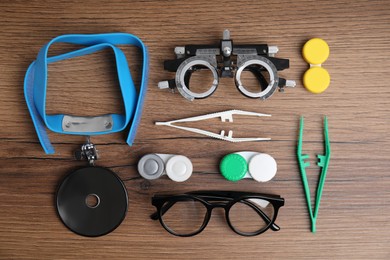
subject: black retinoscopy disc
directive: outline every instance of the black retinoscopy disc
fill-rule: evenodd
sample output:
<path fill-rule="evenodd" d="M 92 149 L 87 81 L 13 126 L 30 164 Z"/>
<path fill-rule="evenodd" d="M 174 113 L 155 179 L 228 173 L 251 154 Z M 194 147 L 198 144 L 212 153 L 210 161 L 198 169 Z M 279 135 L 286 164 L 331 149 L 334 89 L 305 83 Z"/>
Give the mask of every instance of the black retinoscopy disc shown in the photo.
<path fill-rule="evenodd" d="M 57 211 L 62 221 L 71 231 L 84 236 L 95 237 L 107 234 L 119 226 L 125 217 L 128 206 L 128 195 L 124 184 L 118 176 L 113 172 L 107 169 L 100 167 L 88 167 L 79 169 L 65 177 L 58 189 L 56 197 L 56 205 Z"/>

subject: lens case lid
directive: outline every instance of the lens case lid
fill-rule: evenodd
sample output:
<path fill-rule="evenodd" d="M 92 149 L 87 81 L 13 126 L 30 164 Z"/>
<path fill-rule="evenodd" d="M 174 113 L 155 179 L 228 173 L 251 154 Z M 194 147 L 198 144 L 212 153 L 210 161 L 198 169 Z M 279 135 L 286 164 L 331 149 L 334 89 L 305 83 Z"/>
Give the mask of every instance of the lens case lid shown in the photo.
<path fill-rule="evenodd" d="M 306 89 L 312 93 L 317 94 L 319 94 L 323 92 L 329 87 L 330 83 L 330 76 L 327 70 L 321 67 L 311 67 L 311 68 L 307 70 L 304 74 L 303 79 L 303 83 Z"/>
<path fill-rule="evenodd" d="M 265 182 L 269 181 L 276 175 L 277 169 L 277 164 L 274 158 L 268 154 L 262 153 L 254 155 L 249 159 L 249 172 L 248 174 L 254 179 L 259 182 Z"/>
<path fill-rule="evenodd" d="M 177 182 L 182 182 L 187 180 L 192 174 L 193 170 L 193 166 L 190 160 L 186 157 L 182 155 L 175 155 L 170 158 L 166 163 L 165 171 L 170 179 Z"/>
<path fill-rule="evenodd" d="M 308 41 L 307 41 L 303 47 L 302 52 L 303 57 L 306 62 L 313 65 L 319 65 L 323 63 L 328 59 L 330 52 L 329 46 L 328 45 L 326 41 L 320 38 L 313 38 Z"/>
<path fill-rule="evenodd" d="M 159 177 L 163 175 L 164 171 L 164 161 L 158 155 L 154 154 L 147 154 L 140 159 L 137 166 L 139 174 L 144 178 L 150 180 L 158 179 Z"/>
<path fill-rule="evenodd" d="M 225 156 L 223 158 L 220 163 L 220 169 L 221 173 L 227 180 L 232 181 L 236 181 L 240 180 L 244 177 L 247 172 L 248 167 L 245 158 L 238 154 L 233 153 Z"/>

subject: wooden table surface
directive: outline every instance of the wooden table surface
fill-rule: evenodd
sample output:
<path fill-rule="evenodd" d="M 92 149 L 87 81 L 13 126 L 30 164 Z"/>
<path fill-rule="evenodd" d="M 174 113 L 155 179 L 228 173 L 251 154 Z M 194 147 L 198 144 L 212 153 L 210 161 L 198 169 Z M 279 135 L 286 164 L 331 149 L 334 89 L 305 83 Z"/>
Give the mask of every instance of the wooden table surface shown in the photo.
<path fill-rule="evenodd" d="M 6 259 L 22 258 L 47 259 L 83 258 L 174 259 L 381 259 L 390 259 L 390 87 L 390 1 L 319 1 L 309 0 L 260 2 L 256 1 L 97 1 L 93 0 L 41 1 L 1 1 L 0 6 L 0 165 L 0 257 Z M 49 133 L 56 150 L 55 155 L 45 155 L 40 145 L 24 100 L 23 83 L 25 71 L 43 45 L 55 36 L 72 33 L 103 33 L 107 32 L 127 32 L 139 36 L 150 49 L 150 75 L 143 115 L 134 146 L 125 144 L 126 132 L 93 137 L 101 156 L 97 164 L 115 171 L 124 182 L 129 193 L 129 208 L 126 218 L 114 232 L 98 238 L 89 238 L 76 235 L 67 229 L 57 216 L 54 203 L 56 189 L 62 178 L 85 163 L 74 160 L 72 154 L 84 141 L 83 137 Z M 174 75 L 163 70 L 163 60 L 174 58 L 173 47 L 188 44 L 217 44 L 224 29 L 229 29 L 235 43 L 265 43 L 279 46 L 278 57 L 290 59 L 290 68 L 279 75 L 298 81 L 296 88 L 277 94 L 265 101 L 247 99 L 236 90 L 232 79 L 222 79 L 216 93 L 207 99 L 189 102 L 179 94 L 157 89 L 157 83 Z M 230 230 L 218 210 L 203 233 L 191 238 L 181 238 L 170 235 L 158 223 L 148 217 L 155 210 L 150 201 L 153 194 L 163 191 L 175 193 L 201 189 L 254 191 L 281 195 L 287 202 L 278 215 L 279 232 L 268 231 L 257 237 L 241 237 Z M 123 111 L 111 53 L 102 52 L 49 65 L 47 112 L 51 114 L 95 115 Z M 236 109 L 272 114 L 272 118 L 256 118 L 238 117 L 231 126 L 237 136 L 272 137 L 272 142 L 229 143 L 174 129 L 154 125 L 154 121 L 164 121 L 221 111 Z M 317 234 L 312 233 L 296 157 L 299 115 L 305 115 L 304 149 L 311 157 L 308 173 L 313 195 L 319 171 L 315 164 L 315 154 L 323 152 L 322 120 L 324 115 L 328 115 L 332 154 L 317 224 Z M 218 170 L 219 161 L 226 153 L 249 150 L 271 154 L 278 162 L 278 173 L 272 181 L 266 183 L 244 180 L 234 183 L 224 180 Z M 149 182 L 139 176 L 136 167 L 138 159 L 146 153 L 162 153 L 183 154 L 192 159 L 195 173 L 186 183 L 175 183 L 165 177 Z M 301 57 L 301 49 L 305 41 L 313 37 L 321 37 L 329 43 L 331 55 L 324 65 L 331 75 L 331 85 L 324 94 L 314 95 L 305 90 L 302 84 L 302 75 L 308 66 Z M 140 54 L 131 48 L 125 49 L 135 78 L 139 81 Z M 231 127 L 216 120 L 195 125 L 215 131 Z M 53 54 L 70 49 L 62 44 L 51 50 Z"/>

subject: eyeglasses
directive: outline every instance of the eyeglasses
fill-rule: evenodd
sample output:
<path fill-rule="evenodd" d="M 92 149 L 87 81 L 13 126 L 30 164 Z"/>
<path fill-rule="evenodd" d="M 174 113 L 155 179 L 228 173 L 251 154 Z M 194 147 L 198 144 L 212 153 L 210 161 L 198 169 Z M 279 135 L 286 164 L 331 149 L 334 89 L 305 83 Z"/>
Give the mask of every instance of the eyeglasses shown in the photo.
<path fill-rule="evenodd" d="M 277 216 L 279 208 L 284 205 L 284 199 L 277 195 L 272 195 L 247 192 L 223 191 L 201 191 L 199 192 L 192 192 L 176 195 L 155 195 L 152 199 L 152 204 L 156 207 L 157 211 L 150 216 L 154 220 L 159 220 L 162 226 L 170 233 L 174 235 L 184 237 L 193 236 L 202 232 L 207 225 L 210 219 L 213 208 L 224 208 L 227 223 L 232 230 L 238 234 L 244 236 L 253 236 L 261 234 L 270 228 L 274 231 L 278 231 L 280 228 L 274 222 Z"/>

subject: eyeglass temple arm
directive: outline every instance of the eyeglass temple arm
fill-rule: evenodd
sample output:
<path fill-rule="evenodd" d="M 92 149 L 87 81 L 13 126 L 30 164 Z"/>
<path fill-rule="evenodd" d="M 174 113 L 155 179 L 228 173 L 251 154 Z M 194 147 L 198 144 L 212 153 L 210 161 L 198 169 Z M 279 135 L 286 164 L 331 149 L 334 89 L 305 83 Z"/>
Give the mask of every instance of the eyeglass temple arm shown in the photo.
<path fill-rule="evenodd" d="M 268 225 L 272 220 L 260 209 L 252 202 L 251 201 L 243 200 L 244 203 L 254 208 L 256 211 L 262 218 Z M 273 223 L 272 223 L 270 227 L 272 231 L 279 231 L 280 229 L 280 228 L 277 224 Z"/>

